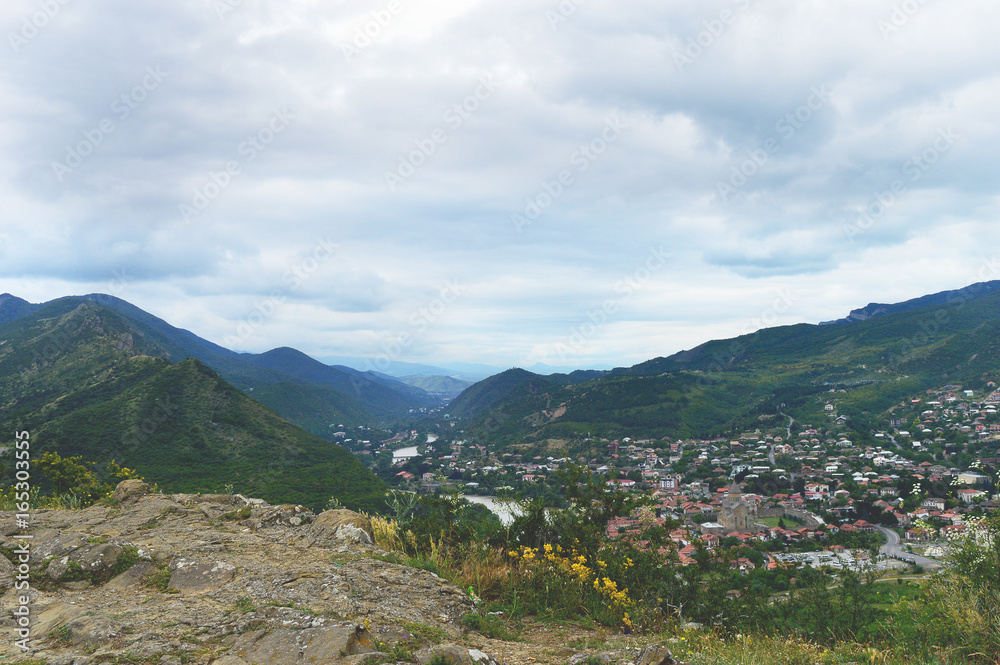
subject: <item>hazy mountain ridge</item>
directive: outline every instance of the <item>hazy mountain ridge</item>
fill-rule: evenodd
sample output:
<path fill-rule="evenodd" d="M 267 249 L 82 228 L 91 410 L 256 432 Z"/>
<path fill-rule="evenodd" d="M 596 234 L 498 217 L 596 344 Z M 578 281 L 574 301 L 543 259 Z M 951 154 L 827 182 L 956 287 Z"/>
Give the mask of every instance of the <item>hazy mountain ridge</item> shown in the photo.
<path fill-rule="evenodd" d="M 195 357 L 171 365 L 164 349 L 117 312 L 90 300 L 59 299 L 0 327 L 0 426 L 9 431 L 30 430 L 36 452 L 56 451 L 65 456 L 82 455 L 86 460 L 103 463 L 113 459 L 176 491 L 206 491 L 236 482 L 272 501 L 322 506 L 331 494 L 343 495 L 344 504 L 372 507 L 385 486 L 346 451 L 295 426 L 234 388 Z"/>
<path fill-rule="evenodd" d="M 821 322 L 819 325 L 847 324 L 865 320 L 885 314 L 898 313 L 921 307 L 940 305 L 947 305 L 975 294 L 980 294 L 1000 288 L 1000 280 L 977 283 L 960 289 L 944 291 L 919 297 L 898 303 L 891 304 L 879 303 L 870 303 L 865 307 L 852 310 L 847 317 L 831 321 Z"/>
<path fill-rule="evenodd" d="M 440 404 L 440 400 L 413 386 L 349 368 L 327 366 L 296 350 L 284 347 L 261 354 L 243 354 L 227 349 L 167 322 L 117 297 L 101 294 L 65 297 L 41 304 L 33 304 L 8 294 L 0 302 L 0 320 L 14 321 L 55 303 L 63 302 L 71 307 L 81 302 L 93 302 L 117 312 L 132 324 L 139 335 L 157 346 L 156 354 L 174 362 L 194 357 L 218 372 L 229 382 L 249 394 L 256 390 L 255 398 L 321 436 L 330 434 L 328 429 L 316 425 L 320 414 L 330 422 L 371 425 L 382 419 L 391 419 L 405 415 L 413 408 Z M 316 411 L 304 418 L 300 405 L 293 405 L 272 388 L 265 387 L 296 383 L 298 396 L 314 405 Z"/>

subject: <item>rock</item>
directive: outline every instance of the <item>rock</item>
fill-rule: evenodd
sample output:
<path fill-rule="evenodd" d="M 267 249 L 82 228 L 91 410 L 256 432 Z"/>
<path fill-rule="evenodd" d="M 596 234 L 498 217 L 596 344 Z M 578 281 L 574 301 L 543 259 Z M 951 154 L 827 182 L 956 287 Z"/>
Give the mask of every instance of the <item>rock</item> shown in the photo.
<path fill-rule="evenodd" d="M 210 665 L 250 665 L 244 660 L 236 656 L 229 655 L 225 655 L 220 658 L 214 660 Z"/>
<path fill-rule="evenodd" d="M 65 585 L 86 580 L 99 582 L 107 579 L 114 569 L 120 556 L 124 553 L 126 544 L 121 544 L 114 542 L 108 542 L 99 544 L 87 545 L 79 548 L 67 555 L 51 561 L 46 570 L 47 576 L 54 581 L 61 581 Z"/>
<path fill-rule="evenodd" d="M 68 640 L 71 645 L 78 646 L 86 646 L 102 644 L 121 632 L 122 625 L 107 617 L 91 615 L 83 615 L 64 625 L 68 630 Z"/>
<path fill-rule="evenodd" d="M 48 660 L 48 665 L 89 665 L 93 660 L 90 656 L 71 655 L 67 655 Z"/>
<path fill-rule="evenodd" d="M 13 585 L 16 574 L 16 568 L 5 556 L 0 556 L 0 589 L 4 589 Z"/>
<path fill-rule="evenodd" d="M 313 520 L 309 530 L 310 534 L 314 539 L 314 544 L 329 547 L 349 542 L 365 545 L 374 545 L 375 539 L 370 519 L 356 512 L 344 509 L 324 511 Z"/>
<path fill-rule="evenodd" d="M 374 652 L 347 656 L 339 660 L 339 665 L 376 665 L 392 659 L 386 654 Z"/>
<path fill-rule="evenodd" d="M 677 661 L 674 660 L 671 653 L 667 647 L 662 645 L 650 645 L 641 650 L 637 656 L 633 661 L 634 665 L 676 665 Z"/>
<path fill-rule="evenodd" d="M 314 513 L 300 505 L 285 504 L 278 506 L 251 507 L 250 512 L 250 524 L 252 528 L 257 529 L 273 526 L 289 526 L 296 527 L 312 523 L 316 517 Z"/>
<path fill-rule="evenodd" d="M 115 589 L 123 589 L 143 584 L 156 569 L 154 565 L 149 562 L 141 561 L 130 568 L 112 579 L 106 584 L 106 588 Z"/>
<path fill-rule="evenodd" d="M 177 590 L 184 595 L 200 595 L 216 589 L 232 580 L 235 576 L 236 567 L 229 563 L 218 561 L 211 563 L 198 563 L 183 558 L 170 565 L 172 571 L 169 582 L 169 587 Z"/>
<path fill-rule="evenodd" d="M 333 626 L 300 630 L 259 630 L 247 633 L 237 639 L 229 651 L 229 655 L 237 657 L 248 663 L 267 663 L 271 665 L 310 665 L 338 661 L 345 656 L 377 652 L 364 627 L 349 624 Z"/>
<path fill-rule="evenodd" d="M 132 502 L 143 496 L 150 494 L 151 488 L 148 484 L 141 480 L 137 479 L 129 479 L 121 482 L 117 485 L 111 497 L 121 503 Z"/>
<path fill-rule="evenodd" d="M 442 659 L 446 665 L 497 665 L 495 660 L 487 654 L 481 651 L 452 644 L 446 644 L 432 647 L 418 651 L 414 656 L 419 665 L 427 665 L 433 660 L 438 658 Z"/>
<path fill-rule="evenodd" d="M 61 533 L 57 530 L 45 529 L 34 533 L 34 540 L 31 548 L 30 563 L 34 566 L 39 566 L 45 559 L 63 557 L 87 544 L 88 537 L 81 533 Z"/>
<path fill-rule="evenodd" d="M 597 654 L 579 653 L 573 656 L 567 661 L 568 665 L 581 665 L 585 664 L 592 665 L 609 665 L 615 660 L 615 655 L 610 652 L 604 652 Z"/>

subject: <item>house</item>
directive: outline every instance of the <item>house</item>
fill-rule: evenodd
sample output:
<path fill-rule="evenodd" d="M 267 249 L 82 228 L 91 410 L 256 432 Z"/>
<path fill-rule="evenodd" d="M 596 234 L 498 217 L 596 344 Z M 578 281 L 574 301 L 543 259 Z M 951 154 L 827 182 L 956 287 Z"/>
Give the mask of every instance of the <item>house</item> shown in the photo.
<path fill-rule="evenodd" d="M 970 504 L 982 497 L 986 496 L 986 493 L 982 491 L 969 489 L 959 489 L 956 493 L 959 500 L 966 504 Z"/>

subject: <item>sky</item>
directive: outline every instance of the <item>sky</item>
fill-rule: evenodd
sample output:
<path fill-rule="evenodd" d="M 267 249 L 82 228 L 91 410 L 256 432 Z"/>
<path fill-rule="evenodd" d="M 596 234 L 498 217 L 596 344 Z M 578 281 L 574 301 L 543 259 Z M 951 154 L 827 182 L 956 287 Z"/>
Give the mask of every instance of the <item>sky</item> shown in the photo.
<path fill-rule="evenodd" d="M 34 302 L 95 292 L 112 294 L 214 342 L 244 352 L 290 345 L 316 357 L 366 357 L 376 369 L 391 361 L 573 367 L 625 366 L 769 326 L 836 319 L 871 302 L 893 302 L 1000 277 L 997 158 L 1000 153 L 1000 6 L 987 0 L 676 0 L 274 0 L 5 0 L 0 8 L 0 289 Z"/>

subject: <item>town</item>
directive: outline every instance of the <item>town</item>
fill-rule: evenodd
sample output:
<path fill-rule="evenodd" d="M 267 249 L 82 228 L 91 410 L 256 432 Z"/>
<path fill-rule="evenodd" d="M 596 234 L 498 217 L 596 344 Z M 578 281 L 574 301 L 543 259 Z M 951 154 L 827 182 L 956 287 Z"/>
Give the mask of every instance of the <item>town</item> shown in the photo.
<path fill-rule="evenodd" d="M 891 407 L 882 429 L 859 434 L 838 408 L 848 391 L 836 388 L 815 397 L 813 407 L 818 419 L 805 424 L 783 414 L 760 418 L 761 426 L 732 437 L 706 440 L 589 439 L 582 442 L 598 453 L 590 456 L 558 454 L 574 445 L 547 441 L 547 450 L 521 444 L 499 452 L 486 443 L 469 442 L 445 415 L 431 431 L 412 429 L 375 442 L 378 431 L 360 427 L 354 436 L 343 430 L 335 435 L 395 488 L 422 493 L 458 493 L 496 509 L 499 497 L 540 497 L 558 504 L 561 468 L 574 463 L 588 468 L 611 488 L 647 496 L 651 505 L 631 516 L 615 518 L 608 526 L 608 537 L 638 539 L 650 525 L 666 525 L 681 563 L 689 564 L 698 547 L 741 546 L 750 556 L 738 561 L 743 568 L 804 564 L 837 568 L 866 560 L 865 550 L 898 533 L 899 546 L 888 550 L 892 559 L 883 566 L 934 566 L 950 533 L 963 531 L 966 518 L 998 506 L 996 469 L 1000 455 L 1000 392 L 992 381 L 983 395 L 954 384 L 923 392 Z"/>

